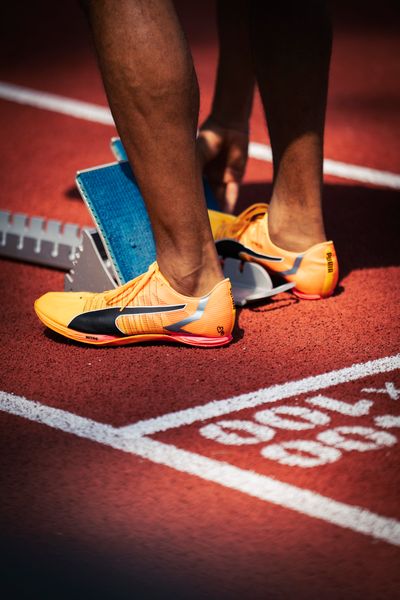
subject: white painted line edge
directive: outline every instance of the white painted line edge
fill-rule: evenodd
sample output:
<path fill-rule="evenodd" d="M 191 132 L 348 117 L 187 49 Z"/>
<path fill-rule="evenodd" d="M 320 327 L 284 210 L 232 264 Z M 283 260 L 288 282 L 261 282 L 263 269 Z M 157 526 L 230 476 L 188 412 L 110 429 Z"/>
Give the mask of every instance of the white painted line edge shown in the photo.
<path fill-rule="evenodd" d="M 64 114 L 69 116 L 107 125 L 115 125 L 109 108 L 86 102 L 50 93 L 44 92 L 5 82 L 0 82 L 0 99 L 7 100 L 30 106 Z M 400 175 L 390 172 L 328 159 L 324 159 L 324 173 L 344 179 L 395 189 L 400 189 Z M 268 162 L 272 162 L 272 150 L 268 145 L 251 141 L 249 148 L 249 157 Z"/>
<path fill-rule="evenodd" d="M 252 408 L 267 403 L 271 403 L 302 394 L 316 391 L 376 374 L 393 371 L 400 368 L 400 354 L 353 365 L 352 366 L 299 380 L 276 385 L 223 400 L 212 401 L 206 404 L 181 410 L 150 419 L 143 420 L 121 428 L 121 432 L 128 436 L 137 436 L 148 435 L 185 425 L 189 425 L 197 421 L 202 421 L 248 408 Z"/>
<path fill-rule="evenodd" d="M 107 125 L 115 125 L 109 108 L 78 100 L 46 92 L 43 92 L 4 82 L 0 82 L 0 98 L 6 100 L 11 101 L 30 106 L 55 112 L 82 119 Z"/>
<path fill-rule="evenodd" d="M 345 504 L 306 489 L 301 488 L 216 460 L 177 448 L 173 445 L 159 442 L 146 437 L 131 439 L 122 436 L 120 430 L 74 414 L 66 411 L 48 406 L 5 392 L 0 392 L 0 410 L 78 436 L 149 460 L 153 462 L 225 487 L 241 492 L 258 499 L 353 531 L 367 535 L 400 547 L 400 522 L 395 519 L 381 516 L 359 506 Z"/>
<path fill-rule="evenodd" d="M 323 169 L 325 175 L 331 175 L 340 178 L 395 189 L 400 189 L 400 175 L 388 171 L 384 171 L 362 166 L 342 162 L 330 159 L 324 159 L 324 164 Z M 268 162 L 272 162 L 272 149 L 267 145 L 255 142 L 250 142 L 249 147 L 249 157 Z"/>

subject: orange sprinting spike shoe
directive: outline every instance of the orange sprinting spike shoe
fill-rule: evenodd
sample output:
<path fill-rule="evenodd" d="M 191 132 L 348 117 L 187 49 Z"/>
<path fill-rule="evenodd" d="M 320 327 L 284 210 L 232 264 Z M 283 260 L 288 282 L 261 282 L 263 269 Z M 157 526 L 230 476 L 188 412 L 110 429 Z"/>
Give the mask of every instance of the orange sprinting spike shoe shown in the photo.
<path fill-rule="evenodd" d="M 213 347 L 225 345 L 232 340 L 232 331 L 235 319 L 235 312 L 229 279 L 222 280 L 207 295 L 200 297 L 188 297 L 175 291 L 160 272 L 157 263 L 153 263 L 146 273 L 112 291 L 95 294 L 86 292 L 51 292 L 44 295 L 35 302 L 35 310 L 39 318 L 47 327 L 68 338 L 88 344 L 99 345 L 118 345 L 150 341 L 168 341 L 203 347 Z"/>
<path fill-rule="evenodd" d="M 331 296 L 338 282 L 339 268 L 333 241 L 329 241 L 317 244 L 302 253 L 291 252 L 278 247 L 271 241 L 268 230 L 268 204 L 256 204 L 251 206 L 236 218 L 229 215 L 224 219 L 216 220 L 213 227 L 213 232 L 219 254 L 223 256 L 235 256 L 240 259 L 258 263 L 263 266 L 271 273 L 278 274 L 287 281 L 296 283 L 293 291 L 298 297 L 306 299 L 319 299 Z"/>

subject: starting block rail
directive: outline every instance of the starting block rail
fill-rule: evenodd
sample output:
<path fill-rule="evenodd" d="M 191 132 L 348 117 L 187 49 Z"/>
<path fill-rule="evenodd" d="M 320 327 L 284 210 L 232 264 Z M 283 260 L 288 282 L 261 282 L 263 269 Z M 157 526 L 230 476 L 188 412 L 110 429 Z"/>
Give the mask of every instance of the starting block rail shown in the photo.
<path fill-rule="evenodd" d="M 5 257 L 14 259 L 53 267 L 65 270 L 71 268 L 76 252 L 82 241 L 82 231 L 79 225 L 68 223 L 63 223 L 59 221 L 36 216 L 31 217 L 22 213 L 12 213 L 7 210 L 0 210 L 0 254 Z"/>

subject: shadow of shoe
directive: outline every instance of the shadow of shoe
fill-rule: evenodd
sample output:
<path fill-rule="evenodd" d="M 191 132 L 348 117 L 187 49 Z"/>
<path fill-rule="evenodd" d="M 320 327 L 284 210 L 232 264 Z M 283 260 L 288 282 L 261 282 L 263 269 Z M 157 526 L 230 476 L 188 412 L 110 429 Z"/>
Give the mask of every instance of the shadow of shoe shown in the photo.
<path fill-rule="evenodd" d="M 354 185 L 325 184 L 324 189 L 324 214 L 328 239 L 333 239 L 339 259 L 340 275 L 341 279 L 345 278 L 350 272 L 357 269 L 376 268 L 400 265 L 400 254 L 398 250 L 399 197 L 398 191 Z M 239 213 L 253 203 L 268 201 L 271 195 L 272 187 L 270 183 L 249 183 L 242 186 L 240 198 L 235 212 Z M 343 292 L 343 288 L 338 290 L 336 294 Z"/>

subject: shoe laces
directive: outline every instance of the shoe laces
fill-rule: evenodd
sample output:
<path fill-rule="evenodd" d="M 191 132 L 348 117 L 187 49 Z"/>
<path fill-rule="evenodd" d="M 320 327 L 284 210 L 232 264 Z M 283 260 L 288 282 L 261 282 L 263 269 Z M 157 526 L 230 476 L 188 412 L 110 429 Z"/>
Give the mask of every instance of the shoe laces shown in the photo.
<path fill-rule="evenodd" d="M 149 267 L 148 271 L 114 290 L 107 292 L 104 298 L 107 304 L 113 304 L 120 299 L 123 299 L 121 304 L 120 311 L 122 311 L 139 293 L 146 285 L 155 274 L 159 272 L 159 268 L 157 262 L 155 262 Z"/>
<path fill-rule="evenodd" d="M 222 222 L 218 228 L 216 234 L 216 239 L 231 238 L 239 238 L 249 226 L 254 221 L 264 217 L 268 209 L 268 205 L 264 203 L 258 203 L 252 205 L 244 211 L 232 222 Z"/>

